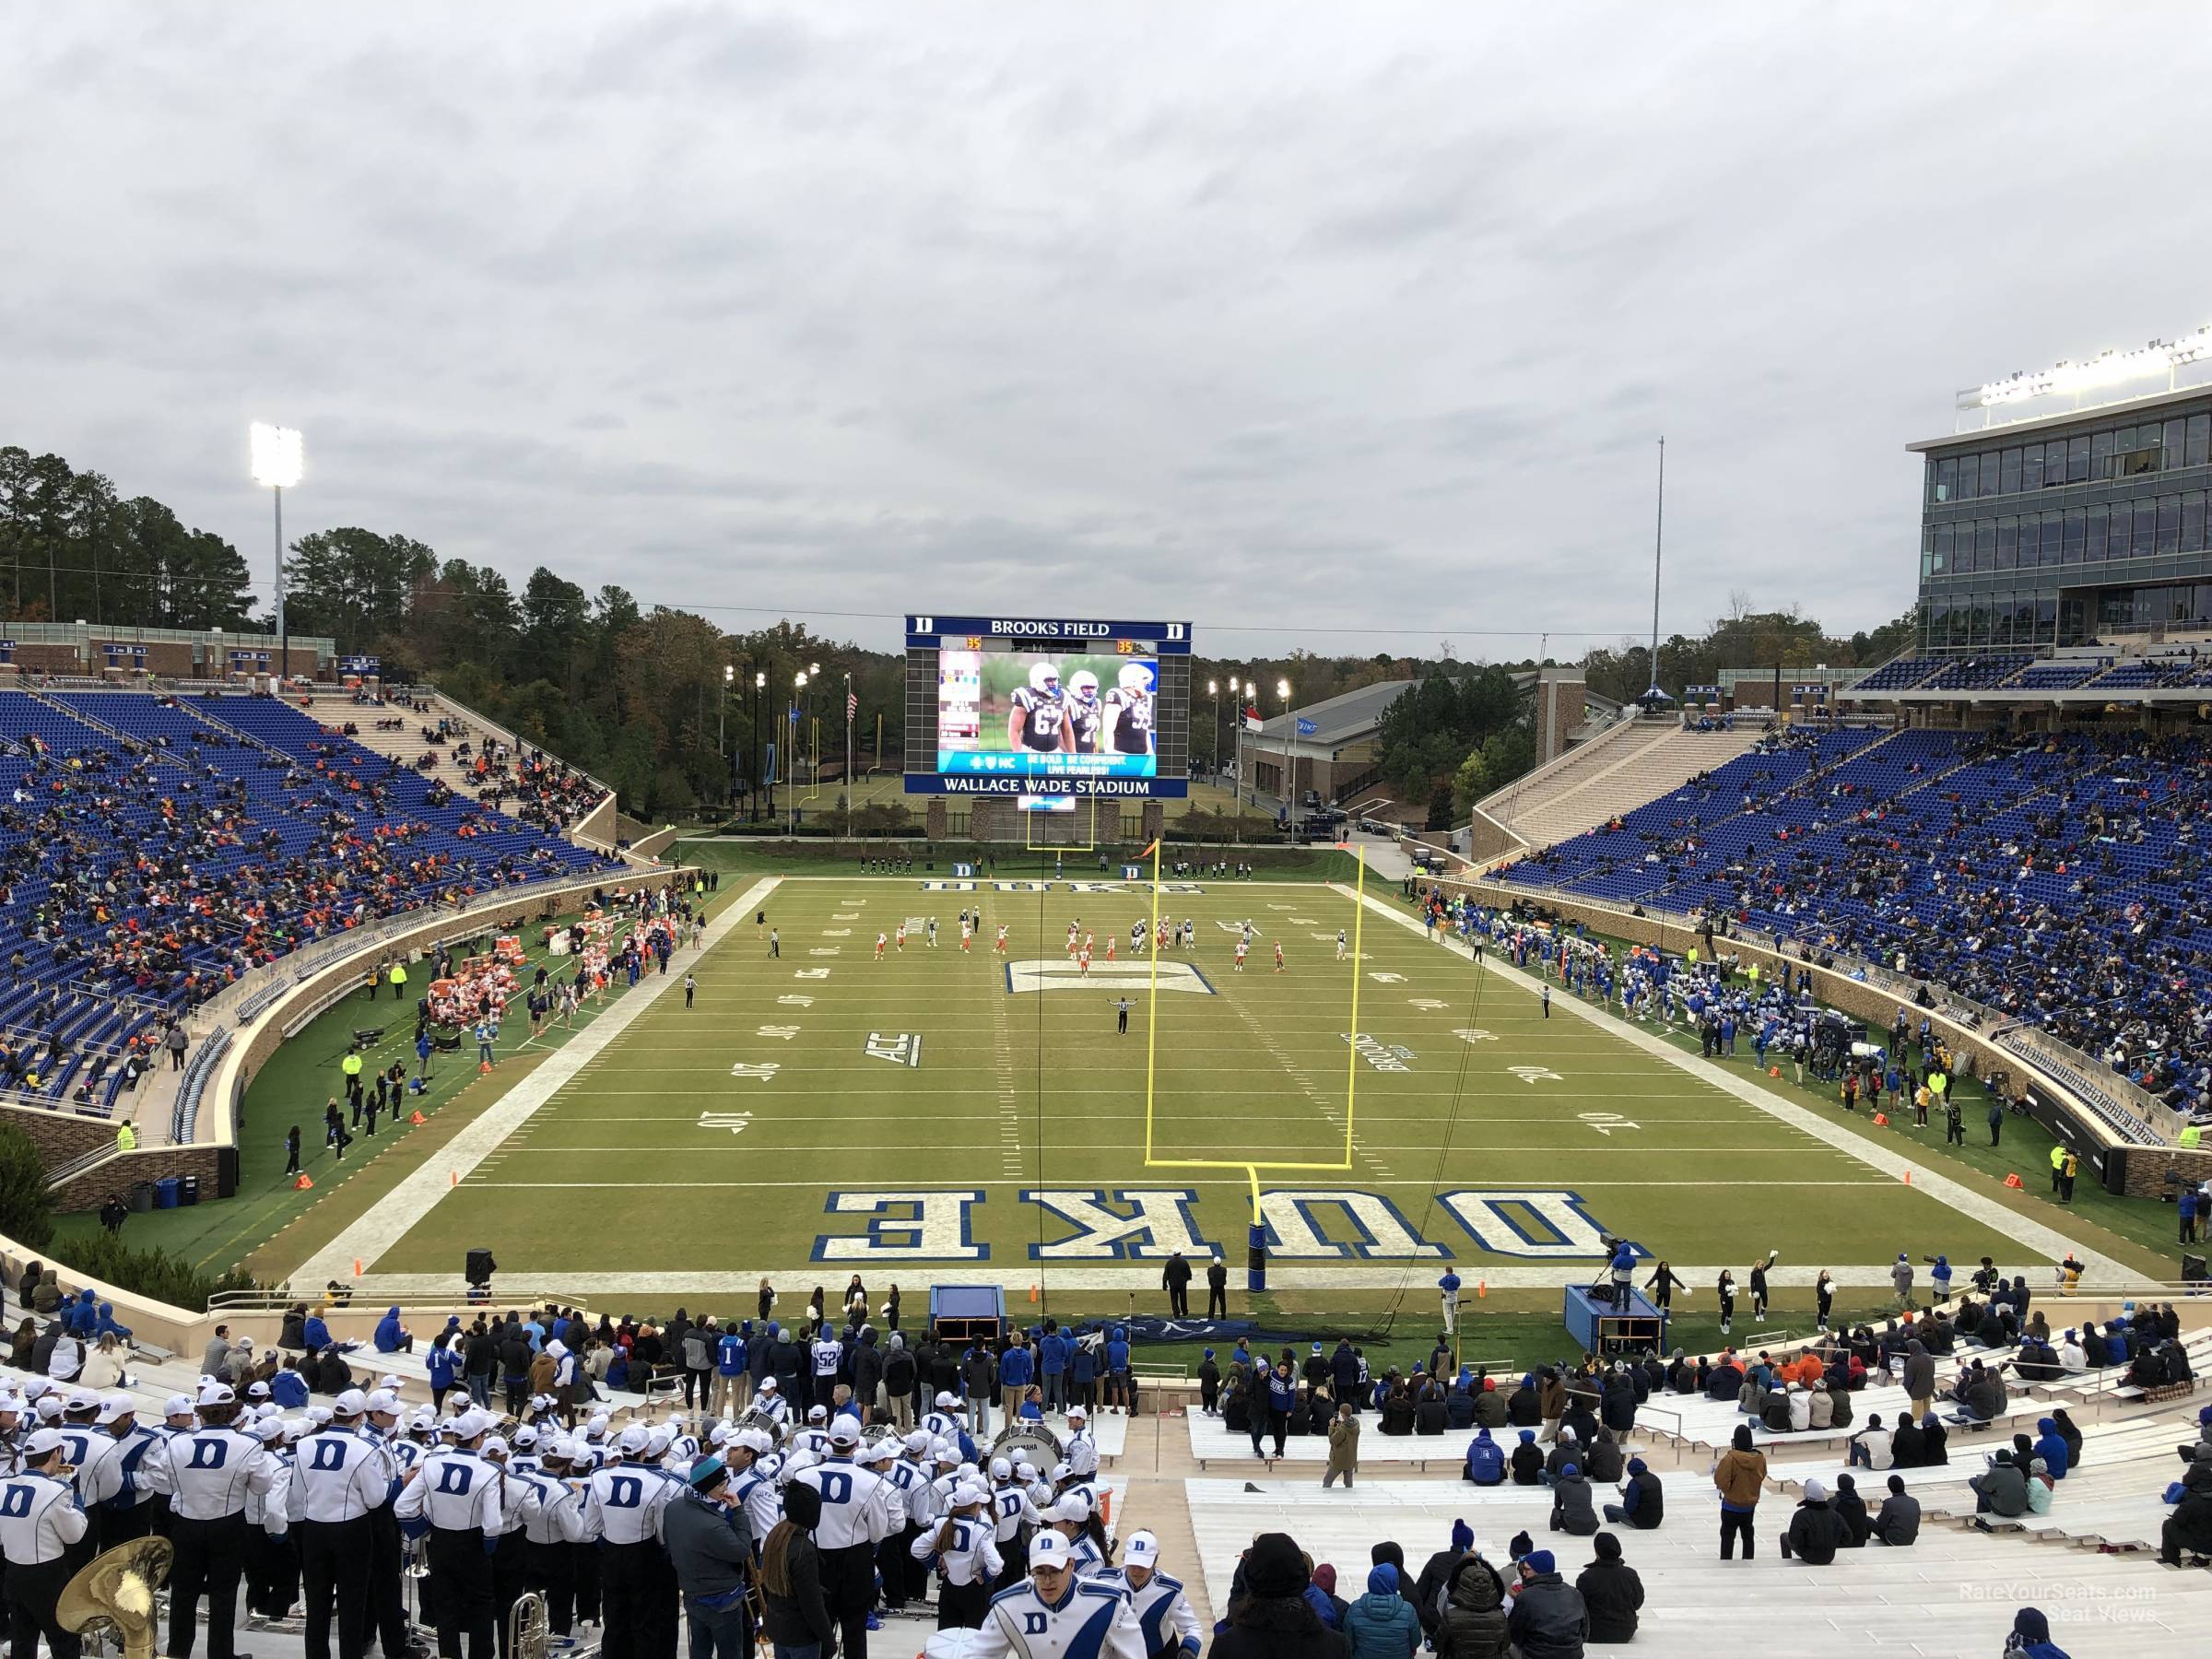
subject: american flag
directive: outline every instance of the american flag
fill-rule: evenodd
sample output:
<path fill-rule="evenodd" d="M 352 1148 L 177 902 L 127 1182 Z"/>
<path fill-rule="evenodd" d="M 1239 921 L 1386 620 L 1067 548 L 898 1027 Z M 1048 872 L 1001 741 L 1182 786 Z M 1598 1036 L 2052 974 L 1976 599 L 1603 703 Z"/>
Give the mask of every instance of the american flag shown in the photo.
<path fill-rule="evenodd" d="M 847 717 L 849 725 L 854 721 L 857 712 L 857 699 L 856 694 L 849 690 L 847 701 Z"/>

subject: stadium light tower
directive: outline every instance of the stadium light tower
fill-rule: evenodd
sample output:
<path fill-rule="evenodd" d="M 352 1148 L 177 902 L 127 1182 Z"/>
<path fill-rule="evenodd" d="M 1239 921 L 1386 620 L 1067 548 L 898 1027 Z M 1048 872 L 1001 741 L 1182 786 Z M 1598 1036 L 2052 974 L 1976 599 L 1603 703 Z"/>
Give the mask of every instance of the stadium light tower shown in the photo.
<path fill-rule="evenodd" d="M 724 664 L 723 670 L 723 688 L 718 708 L 718 757 L 722 763 L 725 797 L 725 812 L 733 795 L 731 757 L 726 746 L 726 712 L 735 674 L 735 665 Z"/>
<path fill-rule="evenodd" d="M 1286 775 L 1285 794 L 1287 821 L 1294 842 L 1297 835 L 1296 718 L 1290 705 L 1292 688 L 1287 678 L 1278 678 L 1276 689 L 1283 703 L 1286 724 Z"/>
<path fill-rule="evenodd" d="M 751 719 L 753 753 L 752 763 L 754 785 L 748 807 L 748 819 L 758 818 L 761 810 L 761 798 L 768 786 L 763 771 L 761 746 L 763 741 L 761 716 L 765 704 L 765 693 L 768 677 L 764 669 L 755 673 Z M 772 817 L 772 796 L 766 808 Z"/>
<path fill-rule="evenodd" d="M 803 701 L 802 695 L 808 682 L 807 671 L 800 670 L 794 676 L 793 693 L 792 718 L 789 724 L 792 732 L 800 730 L 799 712 Z M 795 786 L 795 771 L 794 771 L 794 783 L 788 794 L 790 832 L 795 836 L 795 824 L 798 795 Z"/>
<path fill-rule="evenodd" d="M 1218 679 L 1209 679 L 1207 686 L 1208 694 L 1213 698 L 1213 712 L 1209 758 L 1218 773 L 1218 764 L 1219 712 L 1219 683 Z"/>
<path fill-rule="evenodd" d="M 278 677 L 280 688 L 288 665 L 288 634 L 286 621 L 281 508 L 283 488 L 297 486 L 303 475 L 303 441 L 300 431 L 255 421 L 249 426 L 251 474 L 257 484 L 272 488 L 275 511 L 275 619 L 278 641 Z"/>
<path fill-rule="evenodd" d="M 1659 636 L 1660 579 L 1663 548 L 1664 512 L 1665 440 L 1663 434 L 1658 441 L 1658 473 L 1654 553 L 1653 614 L 1650 659 L 1651 677 L 1646 698 L 1654 702 L 1663 695 L 1659 682 L 1658 654 Z M 1539 677 L 1542 665 L 1538 663 Z"/>

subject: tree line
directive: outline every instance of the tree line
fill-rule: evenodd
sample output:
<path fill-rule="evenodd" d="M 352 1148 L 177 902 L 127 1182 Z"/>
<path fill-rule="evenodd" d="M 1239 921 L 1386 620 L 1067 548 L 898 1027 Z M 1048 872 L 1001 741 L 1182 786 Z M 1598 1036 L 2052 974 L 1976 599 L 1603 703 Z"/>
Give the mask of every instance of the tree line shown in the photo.
<path fill-rule="evenodd" d="M 331 636 L 342 654 L 377 655 L 394 682 L 429 681 L 616 788 L 626 811 L 657 821 L 724 807 L 759 776 L 766 746 L 778 746 L 777 776 L 788 777 L 794 736 L 807 747 L 818 729 L 826 782 L 842 768 L 846 685 L 859 700 L 855 765 L 900 768 L 904 656 L 826 638 L 792 620 L 738 632 L 681 607 L 644 606 L 624 586 L 587 590 L 541 564 L 516 591 L 498 568 L 448 557 L 408 535 L 348 525 L 296 536 L 285 549 L 288 624 L 295 633 Z M 0 571 L 11 618 L 192 629 L 270 627 L 242 556 L 218 535 L 188 527 L 151 497 L 123 498 L 108 477 L 20 448 L 0 448 Z M 1442 656 L 1284 654 L 1194 658 L 1191 756 L 1208 769 L 1231 756 L 1241 704 L 1274 719 L 1289 704 L 1300 708 L 1382 681 L 1418 682 L 1385 712 L 1375 763 L 1395 799 L 1426 802 L 1440 823 L 1526 770 L 1534 758 L 1528 707 L 1510 677 L 1534 661 L 1480 665 L 1455 661 Z M 1796 611 L 1758 612 L 1740 595 L 1701 635 L 1675 635 L 1661 645 L 1659 683 L 1672 694 L 1713 680 L 1722 666 L 1871 665 L 1912 643 L 1912 618 L 1840 639 Z M 1591 689 L 1628 701 L 1651 684 L 1649 647 L 1626 641 L 1582 659 Z M 794 677 L 804 670 L 811 684 L 794 697 Z"/>

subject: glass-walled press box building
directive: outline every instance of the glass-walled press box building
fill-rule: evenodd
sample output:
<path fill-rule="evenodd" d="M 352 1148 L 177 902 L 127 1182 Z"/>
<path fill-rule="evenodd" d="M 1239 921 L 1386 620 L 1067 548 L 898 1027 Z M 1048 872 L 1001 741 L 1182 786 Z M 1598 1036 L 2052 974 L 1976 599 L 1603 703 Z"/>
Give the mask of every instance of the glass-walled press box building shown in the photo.
<path fill-rule="evenodd" d="M 1919 600 L 1924 643 L 1931 651 L 2046 650 L 2159 632 L 2212 631 L 2212 545 L 2207 542 L 2207 491 L 2212 488 L 2212 383 L 2180 384 L 2185 376 L 2212 379 L 2212 330 L 2187 339 L 1973 389 L 1959 395 L 1961 422 L 1975 429 L 1907 446 L 1924 458 Z M 2147 374 L 2164 378 L 2168 385 L 2148 394 L 2124 395 L 2124 376 L 2139 386 Z M 2036 412 L 2055 401 L 2068 406 L 2058 413 Z"/>

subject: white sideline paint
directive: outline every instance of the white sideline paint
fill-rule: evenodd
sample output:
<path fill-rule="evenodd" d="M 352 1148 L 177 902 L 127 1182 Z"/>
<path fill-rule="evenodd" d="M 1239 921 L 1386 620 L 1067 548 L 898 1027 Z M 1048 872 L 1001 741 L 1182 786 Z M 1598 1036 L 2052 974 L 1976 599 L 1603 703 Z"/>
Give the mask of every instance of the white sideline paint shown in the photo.
<path fill-rule="evenodd" d="M 681 973 L 649 975 L 456 1135 L 442 1153 L 426 1160 L 330 1243 L 292 1273 L 292 1281 L 309 1286 L 350 1279 L 354 1261 L 371 1265 L 418 1223 L 453 1189 L 450 1174 L 466 1177 L 672 986 L 681 985 Z M 739 924 L 747 920 L 782 878 L 771 877 L 761 879 L 706 927 L 700 949 L 710 948 Z"/>
<path fill-rule="evenodd" d="M 1899 1181 L 1911 1170 L 1913 1187 L 1973 1220 L 2001 1233 L 2041 1260 L 2055 1265 L 2071 1252 L 2085 1265 L 2084 1285 L 2093 1282 L 2099 1288 L 2136 1288 L 2154 1294 L 2159 1287 L 2139 1273 L 1926 1167 L 1919 1160 L 1885 1150 L 1813 1112 L 1789 1102 L 1722 1066 L 1681 1052 L 1659 1037 L 1588 1006 L 1579 997 L 1563 993 L 1553 1001 L 1554 1009 L 1570 1013 L 1694 1077 Z M 1481 967 L 1532 994 L 1547 982 L 1485 952 Z M 1363 900 L 1370 909 L 1419 935 L 1428 933 L 1418 919 L 1371 895 Z M 1440 935 L 1441 947 L 1471 961 L 1470 947 Z M 1359 896 L 1341 883 L 1330 885 L 1347 900 Z"/>

